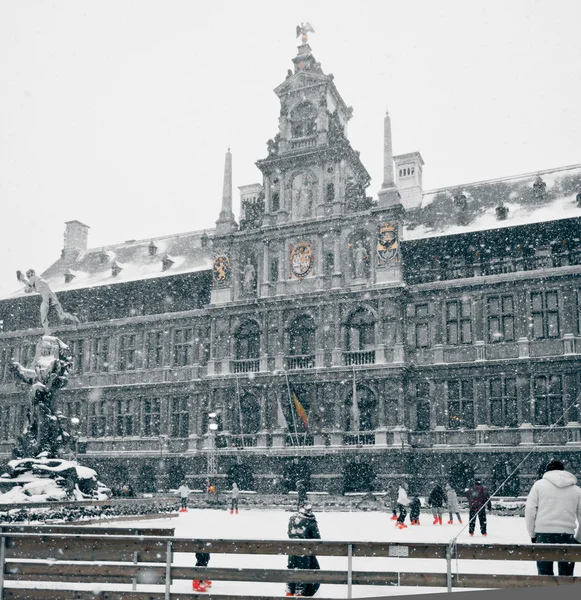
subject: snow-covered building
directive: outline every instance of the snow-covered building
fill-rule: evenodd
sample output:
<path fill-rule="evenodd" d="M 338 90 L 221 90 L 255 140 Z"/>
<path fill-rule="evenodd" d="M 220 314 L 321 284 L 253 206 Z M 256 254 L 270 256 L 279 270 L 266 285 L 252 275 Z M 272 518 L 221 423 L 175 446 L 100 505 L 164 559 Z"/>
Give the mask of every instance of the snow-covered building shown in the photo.
<path fill-rule="evenodd" d="M 274 90 L 280 101 L 278 132 L 268 143 L 268 155 L 257 162 L 263 182 L 241 187 L 242 215 L 233 215 L 231 157 L 227 152 L 222 203 L 215 229 L 89 249 L 87 226 L 77 221 L 67 222 L 63 254 L 43 275 L 68 311 L 78 314 L 81 326 L 62 326 L 55 331 L 72 349 L 76 366 L 68 387 L 61 392 L 62 411 L 81 419 L 79 449 L 107 481 L 128 480 L 156 488 L 178 483 L 184 475 L 193 486 L 204 485 L 208 452 L 216 453 L 219 479 L 236 478 L 242 487 L 266 491 L 292 488 L 298 477 L 310 479 L 310 489 L 335 492 L 386 487 L 405 476 L 421 489 L 435 479 L 463 481 L 476 472 L 493 486 L 530 450 L 534 452 L 518 473 L 525 484 L 536 477 L 539 465 L 557 453 L 575 469 L 581 468 L 581 426 L 579 413 L 581 333 L 581 165 L 424 192 L 420 152 L 393 156 L 389 115 L 385 117 L 384 181 L 375 199 L 366 195 L 370 177 L 345 133 L 352 114 L 329 75 L 317 63 L 308 44 L 301 45 L 286 80 Z M 18 291 L 0 301 L 0 448 L 6 457 L 25 417 L 27 399 L 8 373 L 11 359 L 29 362 L 38 336 L 38 298 Z M 217 433 L 208 430 L 209 413 L 216 413 Z"/>

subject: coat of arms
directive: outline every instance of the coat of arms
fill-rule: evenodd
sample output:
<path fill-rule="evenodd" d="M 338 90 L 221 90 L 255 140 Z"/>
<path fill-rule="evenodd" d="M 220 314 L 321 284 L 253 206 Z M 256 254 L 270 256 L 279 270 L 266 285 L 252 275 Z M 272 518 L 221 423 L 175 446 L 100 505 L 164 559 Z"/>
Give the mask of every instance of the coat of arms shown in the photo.
<path fill-rule="evenodd" d="M 390 224 L 386 221 L 384 225 L 378 226 L 377 247 L 378 265 L 383 262 L 398 261 L 399 245 L 397 235 L 397 230 L 396 226 Z"/>
<path fill-rule="evenodd" d="M 290 266 L 292 275 L 298 278 L 303 278 L 311 272 L 314 262 L 314 254 L 310 244 L 306 242 L 301 242 L 294 246 L 290 246 Z"/>
<path fill-rule="evenodd" d="M 216 283 L 221 284 L 226 282 L 229 276 L 230 270 L 230 258 L 226 255 L 215 255 L 213 262 L 213 278 Z"/>

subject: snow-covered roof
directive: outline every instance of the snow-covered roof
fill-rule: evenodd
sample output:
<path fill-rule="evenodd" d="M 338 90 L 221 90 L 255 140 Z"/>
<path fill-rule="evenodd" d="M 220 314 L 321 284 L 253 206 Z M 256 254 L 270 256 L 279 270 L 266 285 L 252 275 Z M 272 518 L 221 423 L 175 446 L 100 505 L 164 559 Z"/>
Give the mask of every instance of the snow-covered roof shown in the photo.
<path fill-rule="evenodd" d="M 119 244 L 82 251 L 74 262 L 66 262 L 61 258 L 41 275 L 49 284 L 52 290 L 57 292 L 125 283 L 135 281 L 165 277 L 201 271 L 210 270 L 212 263 L 212 251 L 209 237 L 213 235 L 214 230 L 210 229 L 143 240 L 132 240 Z M 15 286 L 15 291 L 0 299 L 9 299 L 25 295 L 24 285 Z M 66 279 L 71 279 L 67 284 Z"/>
<path fill-rule="evenodd" d="M 408 210 L 405 218 L 404 233 L 404 240 L 412 240 L 529 224 L 581 216 L 581 207 L 577 206 L 576 197 L 581 191 L 581 164 L 522 175 L 453 186 L 424 193 L 420 208 Z M 502 204 L 509 210 L 504 220 L 498 220 L 496 208 Z M 533 185 L 539 182 L 539 177 L 545 185 L 544 190 L 542 184 Z M 459 199 L 463 194 L 465 199 Z"/>

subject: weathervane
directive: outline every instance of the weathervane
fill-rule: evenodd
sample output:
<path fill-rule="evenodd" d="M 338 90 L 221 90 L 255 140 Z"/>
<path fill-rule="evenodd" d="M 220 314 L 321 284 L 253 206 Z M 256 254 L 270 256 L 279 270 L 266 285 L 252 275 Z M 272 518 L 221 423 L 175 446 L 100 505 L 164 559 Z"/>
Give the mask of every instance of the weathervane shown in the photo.
<path fill-rule="evenodd" d="M 305 23 L 301 23 L 301 25 L 297 25 L 296 30 L 296 37 L 301 36 L 301 40 L 303 44 L 306 44 L 308 39 L 307 33 L 309 32 L 316 33 L 311 24 L 307 22 Z"/>

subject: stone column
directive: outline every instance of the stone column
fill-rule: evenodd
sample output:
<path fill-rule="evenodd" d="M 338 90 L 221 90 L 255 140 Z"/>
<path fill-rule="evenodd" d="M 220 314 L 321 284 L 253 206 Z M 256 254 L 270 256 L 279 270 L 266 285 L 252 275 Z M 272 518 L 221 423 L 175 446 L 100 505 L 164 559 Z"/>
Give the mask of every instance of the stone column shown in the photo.
<path fill-rule="evenodd" d="M 261 279 L 262 283 L 257 282 L 257 286 L 258 288 L 257 293 L 259 293 L 260 297 L 267 297 L 270 295 L 269 288 L 270 290 L 269 271 L 269 259 L 270 255 L 269 248 L 269 243 L 265 242 L 263 245 L 262 262 L 262 277 Z"/>
<path fill-rule="evenodd" d="M 517 375 L 517 393 L 518 409 L 521 423 L 520 428 L 520 445 L 529 445 L 534 443 L 532 420 L 533 418 L 532 410 L 531 387 L 531 380 L 529 375 Z"/>

